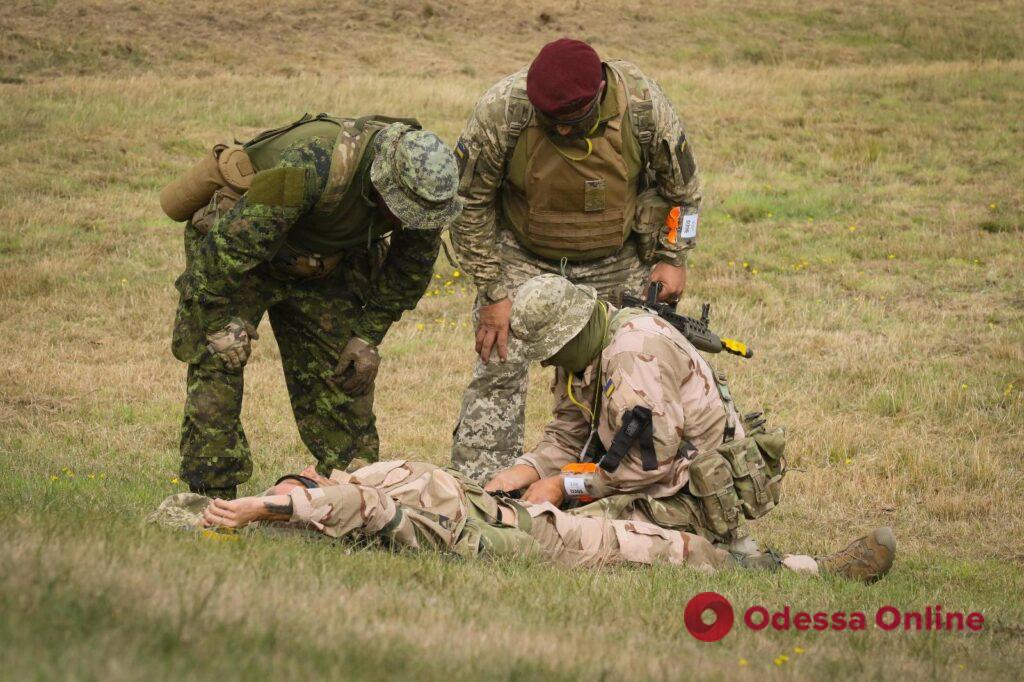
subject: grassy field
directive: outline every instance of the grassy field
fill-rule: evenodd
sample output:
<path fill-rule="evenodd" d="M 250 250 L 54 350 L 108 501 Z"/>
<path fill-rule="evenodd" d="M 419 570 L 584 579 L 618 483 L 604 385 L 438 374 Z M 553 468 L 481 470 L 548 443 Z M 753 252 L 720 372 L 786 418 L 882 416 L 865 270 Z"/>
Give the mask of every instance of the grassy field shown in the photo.
<path fill-rule="evenodd" d="M 0 501 L 0 655 L 4 678 L 221 679 L 298 673 L 346 678 L 794 678 L 1014 678 L 1024 664 L 1024 293 L 1021 266 L 1024 249 L 1024 3 L 1017 1 L 778 2 L 508 3 L 413 1 L 321 3 L 289 0 L 260 8 L 234 1 L 210 10 L 201 2 L 8 1 L 0 9 Z M 591 40 L 603 54 L 632 58 L 659 80 L 686 119 L 706 183 L 704 219 L 684 310 L 712 301 L 714 324 L 755 348 L 753 361 L 720 358 L 743 408 L 762 406 L 790 429 L 791 466 L 782 507 L 755 526 L 761 542 L 787 550 L 829 551 L 870 526 L 893 525 L 901 544 L 897 567 L 874 587 L 776 574 L 701 575 L 667 569 L 570 572 L 529 564 L 474 564 L 435 556 L 393 555 L 295 539 L 212 541 L 142 526 L 142 518 L 167 494 L 185 489 L 175 476 L 185 368 L 169 355 L 175 277 L 182 267 L 181 228 L 160 215 L 156 192 L 207 146 L 313 112 L 414 114 L 452 143 L 482 89 L 523 63 L 548 39 L 567 34 Z M 442 259 L 432 291 L 388 334 L 377 388 L 383 456 L 445 461 L 462 390 L 471 372 L 470 284 Z M 981 634 L 735 631 L 719 644 L 699 644 L 682 629 L 682 606 L 703 589 L 722 592 L 738 606 L 872 612 L 881 605 L 984 612 Z M 273 335 L 266 324 L 247 372 L 244 420 L 256 458 L 250 493 L 311 461 L 293 425 Z M 545 418 L 547 376 L 538 371 L 531 388 L 528 442 Z"/>

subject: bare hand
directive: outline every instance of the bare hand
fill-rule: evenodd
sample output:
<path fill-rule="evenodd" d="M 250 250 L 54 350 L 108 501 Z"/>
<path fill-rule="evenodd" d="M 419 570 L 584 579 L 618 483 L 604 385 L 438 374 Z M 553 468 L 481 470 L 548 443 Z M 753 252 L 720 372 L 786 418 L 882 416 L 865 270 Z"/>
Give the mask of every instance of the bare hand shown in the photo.
<path fill-rule="evenodd" d="M 654 266 L 650 278 L 650 282 L 661 282 L 663 286 L 659 294 L 658 302 L 676 303 L 683 294 L 685 289 L 687 274 L 686 266 L 675 266 L 665 262 L 660 262 Z"/>
<path fill-rule="evenodd" d="M 494 346 L 497 345 L 498 355 L 501 361 L 507 360 L 508 354 L 508 341 L 510 318 L 512 303 L 510 299 L 506 298 L 495 303 L 480 307 L 478 314 L 478 320 L 475 349 L 484 363 L 488 363 Z"/>
<path fill-rule="evenodd" d="M 523 497 L 524 501 L 535 504 L 540 504 L 548 502 L 559 508 L 565 497 L 563 478 L 561 474 L 536 481 L 527 490 Z"/>
<path fill-rule="evenodd" d="M 539 480 L 540 475 L 532 466 L 524 464 L 517 464 L 496 474 L 484 487 L 485 492 L 503 492 L 519 490 Z"/>
<path fill-rule="evenodd" d="M 203 513 L 202 524 L 207 527 L 216 527 L 239 528 L 259 519 L 264 509 L 262 498 L 256 497 L 245 497 L 230 501 L 215 498 Z"/>

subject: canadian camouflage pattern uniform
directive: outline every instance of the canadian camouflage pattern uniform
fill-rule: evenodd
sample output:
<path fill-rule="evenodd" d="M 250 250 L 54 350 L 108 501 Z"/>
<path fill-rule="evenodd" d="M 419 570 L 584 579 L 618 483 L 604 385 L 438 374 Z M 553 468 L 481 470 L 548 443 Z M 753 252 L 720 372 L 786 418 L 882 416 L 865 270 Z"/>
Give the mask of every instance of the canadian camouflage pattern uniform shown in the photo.
<path fill-rule="evenodd" d="M 678 240 L 665 229 L 660 232 L 645 263 L 638 253 L 636 235 L 629 237 L 618 252 L 595 260 L 575 261 L 543 258 L 521 244 L 510 227 L 499 196 L 506 178 L 506 165 L 511 152 L 509 110 L 514 93 L 524 88 L 526 67 L 494 84 L 478 101 L 457 145 L 461 176 L 459 194 L 464 200 L 464 210 L 452 227 L 452 238 L 462 269 L 473 278 L 478 291 L 474 312 L 492 301 L 487 294 L 499 285 L 513 298 L 517 288 L 530 277 L 546 273 L 560 274 L 573 282 L 592 286 L 606 300 L 615 300 L 622 291 L 640 292 L 647 283 L 654 261 L 683 265 L 694 240 Z M 489 365 L 478 361 L 470 384 L 465 393 L 453 445 L 452 466 L 481 482 L 522 455 L 528 373 L 525 363 L 497 362 L 493 357 Z M 700 179 L 679 117 L 659 86 L 631 63 L 614 59 L 615 68 L 636 88 L 646 88 L 650 100 L 653 134 L 650 140 L 640 140 L 648 181 L 668 203 L 695 211 L 700 205 Z"/>
<path fill-rule="evenodd" d="M 324 474 L 342 467 L 355 456 L 376 460 L 378 448 L 372 389 L 362 395 L 349 395 L 329 380 L 344 345 L 355 335 L 375 345 L 381 342 L 392 323 L 416 304 L 429 283 L 439 248 L 438 230 L 392 229 L 389 249 L 381 239 L 370 239 L 370 225 L 362 245 L 346 249 L 341 263 L 325 277 L 303 279 L 284 274 L 275 262 L 292 228 L 315 206 L 327 184 L 336 140 L 316 136 L 285 149 L 272 173 L 284 169 L 304 180 L 284 188 L 280 196 L 254 201 L 252 188 L 204 235 L 190 222 L 185 231 L 186 267 L 176 284 L 180 297 L 173 334 L 173 354 L 188 365 L 187 394 L 181 436 L 181 477 L 194 490 L 227 497 L 252 474 L 250 448 L 239 417 L 242 404 L 244 368 L 232 369 L 206 350 L 207 334 L 225 327 L 233 317 L 257 326 L 266 312 L 279 347 L 288 390 L 300 435 Z M 352 181 L 365 183 L 363 200 L 372 206 L 368 168 Z M 376 153 L 371 143 L 366 154 Z M 256 188 L 262 171 L 252 183 Z"/>

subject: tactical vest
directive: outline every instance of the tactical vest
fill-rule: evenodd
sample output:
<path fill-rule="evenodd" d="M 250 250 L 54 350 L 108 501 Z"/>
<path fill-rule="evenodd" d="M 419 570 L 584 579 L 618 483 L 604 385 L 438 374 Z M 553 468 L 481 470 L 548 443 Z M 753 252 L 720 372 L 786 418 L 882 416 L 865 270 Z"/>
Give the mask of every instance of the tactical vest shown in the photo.
<path fill-rule="evenodd" d="M 526 248 L 545 258 L 584 261 L 608 256 L 620 250 L 632 231 L 636 220 L 636 206 L 644 164 L 641 135 L 634 130 L 630 88 L 618 69 L 606 62 L 608 77 L 607 94 L 601 104 L 603 121 L 598 136 L 589 138 L 594 148 L 585 160 L 567 159 L 533 116 L 517 135 L 515 121 L 510 122 L 511 134 L 516 135 L 506 172 L 502 195 L 503 213 L 511 230 Z M 650 105 L 649 93 L 645 90 L 635 106 Z M 565 150 L 569 156 L 579 156 L 580 149 Z M 514 92 L 511 98 L 525 97 L 524 93 Z"/>
<path fill-rule="evenodd" d="M 257 172 L 277 166 L 283 152 L 291 146 L 319 137 L 335 140 L 327 182 L 317 203 L 289 230 L 286 245 L 293 252 L 321 255 L 335 254 L 360 246 L 366 247 L 383 238 L 393 227 L 369 201 L 372 187 L 369 180 L 369 169 L 375 155 L 372 142 L 376 134 L 391 123 L 401 122 L 419 129 L 419 123 L 413 119 L 398 119 L 382 116 L 369 116 L 357 119 L 336 117 L 320 114 L 315 117 L 306 116 L 284 127 L 263 132 L 245 144 L 244 148 Z"/>

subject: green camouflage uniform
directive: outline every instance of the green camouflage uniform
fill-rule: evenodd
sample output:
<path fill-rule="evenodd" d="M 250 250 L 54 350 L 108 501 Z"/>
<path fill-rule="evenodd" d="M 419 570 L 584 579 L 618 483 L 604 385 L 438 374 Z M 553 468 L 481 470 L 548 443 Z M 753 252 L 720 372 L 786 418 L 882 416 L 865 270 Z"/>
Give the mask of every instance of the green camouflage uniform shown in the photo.
<path fill-rule="evenodd" d="M 354 335 L 376 346 L 403 312 L 414 307 L 429 283 L 439 247 L 439 229 L 394 228 L 374 202 L 370 177 L 383 133 L 367 145 L 348 187 L 339 188 L 352 200 L 341 206 L 347 223 L 344 234 L 331 233 L 331 225 L 310 215 L 328 184 L 338 133 L 324 135 L 324 125 L 317 125 L 315 136 L 304 135 L 302 125 L 290 132 L 293 140 L 268 167 L 260 167 L 249 191 L 203 235 L 190 220 L 185 231 L 186 268 L 175 284 L 181 294 L 173 336 L 173 354 L 188 365 L 187 393 L 181 439 L 181 476 L 193 490 L 229 497 L 237 485 L 249 479 L 252 470 L 250 451 L 240 420 L 244 367 L 234 371 L 207 350 L 207 336 L 237 318 L 256 327 L 266 311 L 279 346 L 286 382 L 300 435 L 325 474 L 358 456 L 375 461 L 378 448 L 372 389 L 362 395 L 349 395 L 330 380 L 342 349 Z M 311 245 L 322 254 L 341 253 L 341 262 L 326 276 L 305 277 L 288 274 L 287 263 L 312 252 Z M 382 194 L 398 191 L 373 180 Z M 452 158 L 451 189 L 454 195 L 454 162 Z"/>
<path fill-rule="evenodd" d="M 525 280 L 544 273 L 562 274 L 573 282 L 593 286 L 602 297 L 613 301 L 622 290 L 638 292 L 646 285 L 654 262 L 684 265 L 687 251 L 695 245 L 695 238 L 679 239 L 664 225 L 649 226 L 646 235 L 639 224 L 618 252 L 592 260 L 548 259 L 533 253 L 515 237 L 500 197 L 512 155 L 512 137 L 518 141 L 517 119 L 530 119 L 533 111 L 525 97 L 525 68 L 499 81 L 481 97 L 461 136 L 456 149 L 461 175 L 459 192 L 466 208 L 452 226 L 452 237 L 462 268 L 472 277 L 478 289 L 476 308 L 512 295 Z M 493 473 L 508 466 L 521 454 L 525 421 L 525 397 L 528 373 L 525 364 L 492 360 L 488 365 L 478 361 L 472 380 L 464 396 L 452 452 L 452 465 L 477 480 L 486 480 Z M 632 144 L 644 167 L 642 186 L 648 186 L 660 199 L 687 212 L 696 212 L 700 203 L 700 180 L 683 125 L 661 88 L 634 65 L 619 59 L 605 62 L 610 88 L 614 81 L 606 65 L 611 65 L 621 74 L 631 99 L 630 112 L 624 119 L 624 152 Z"/>

